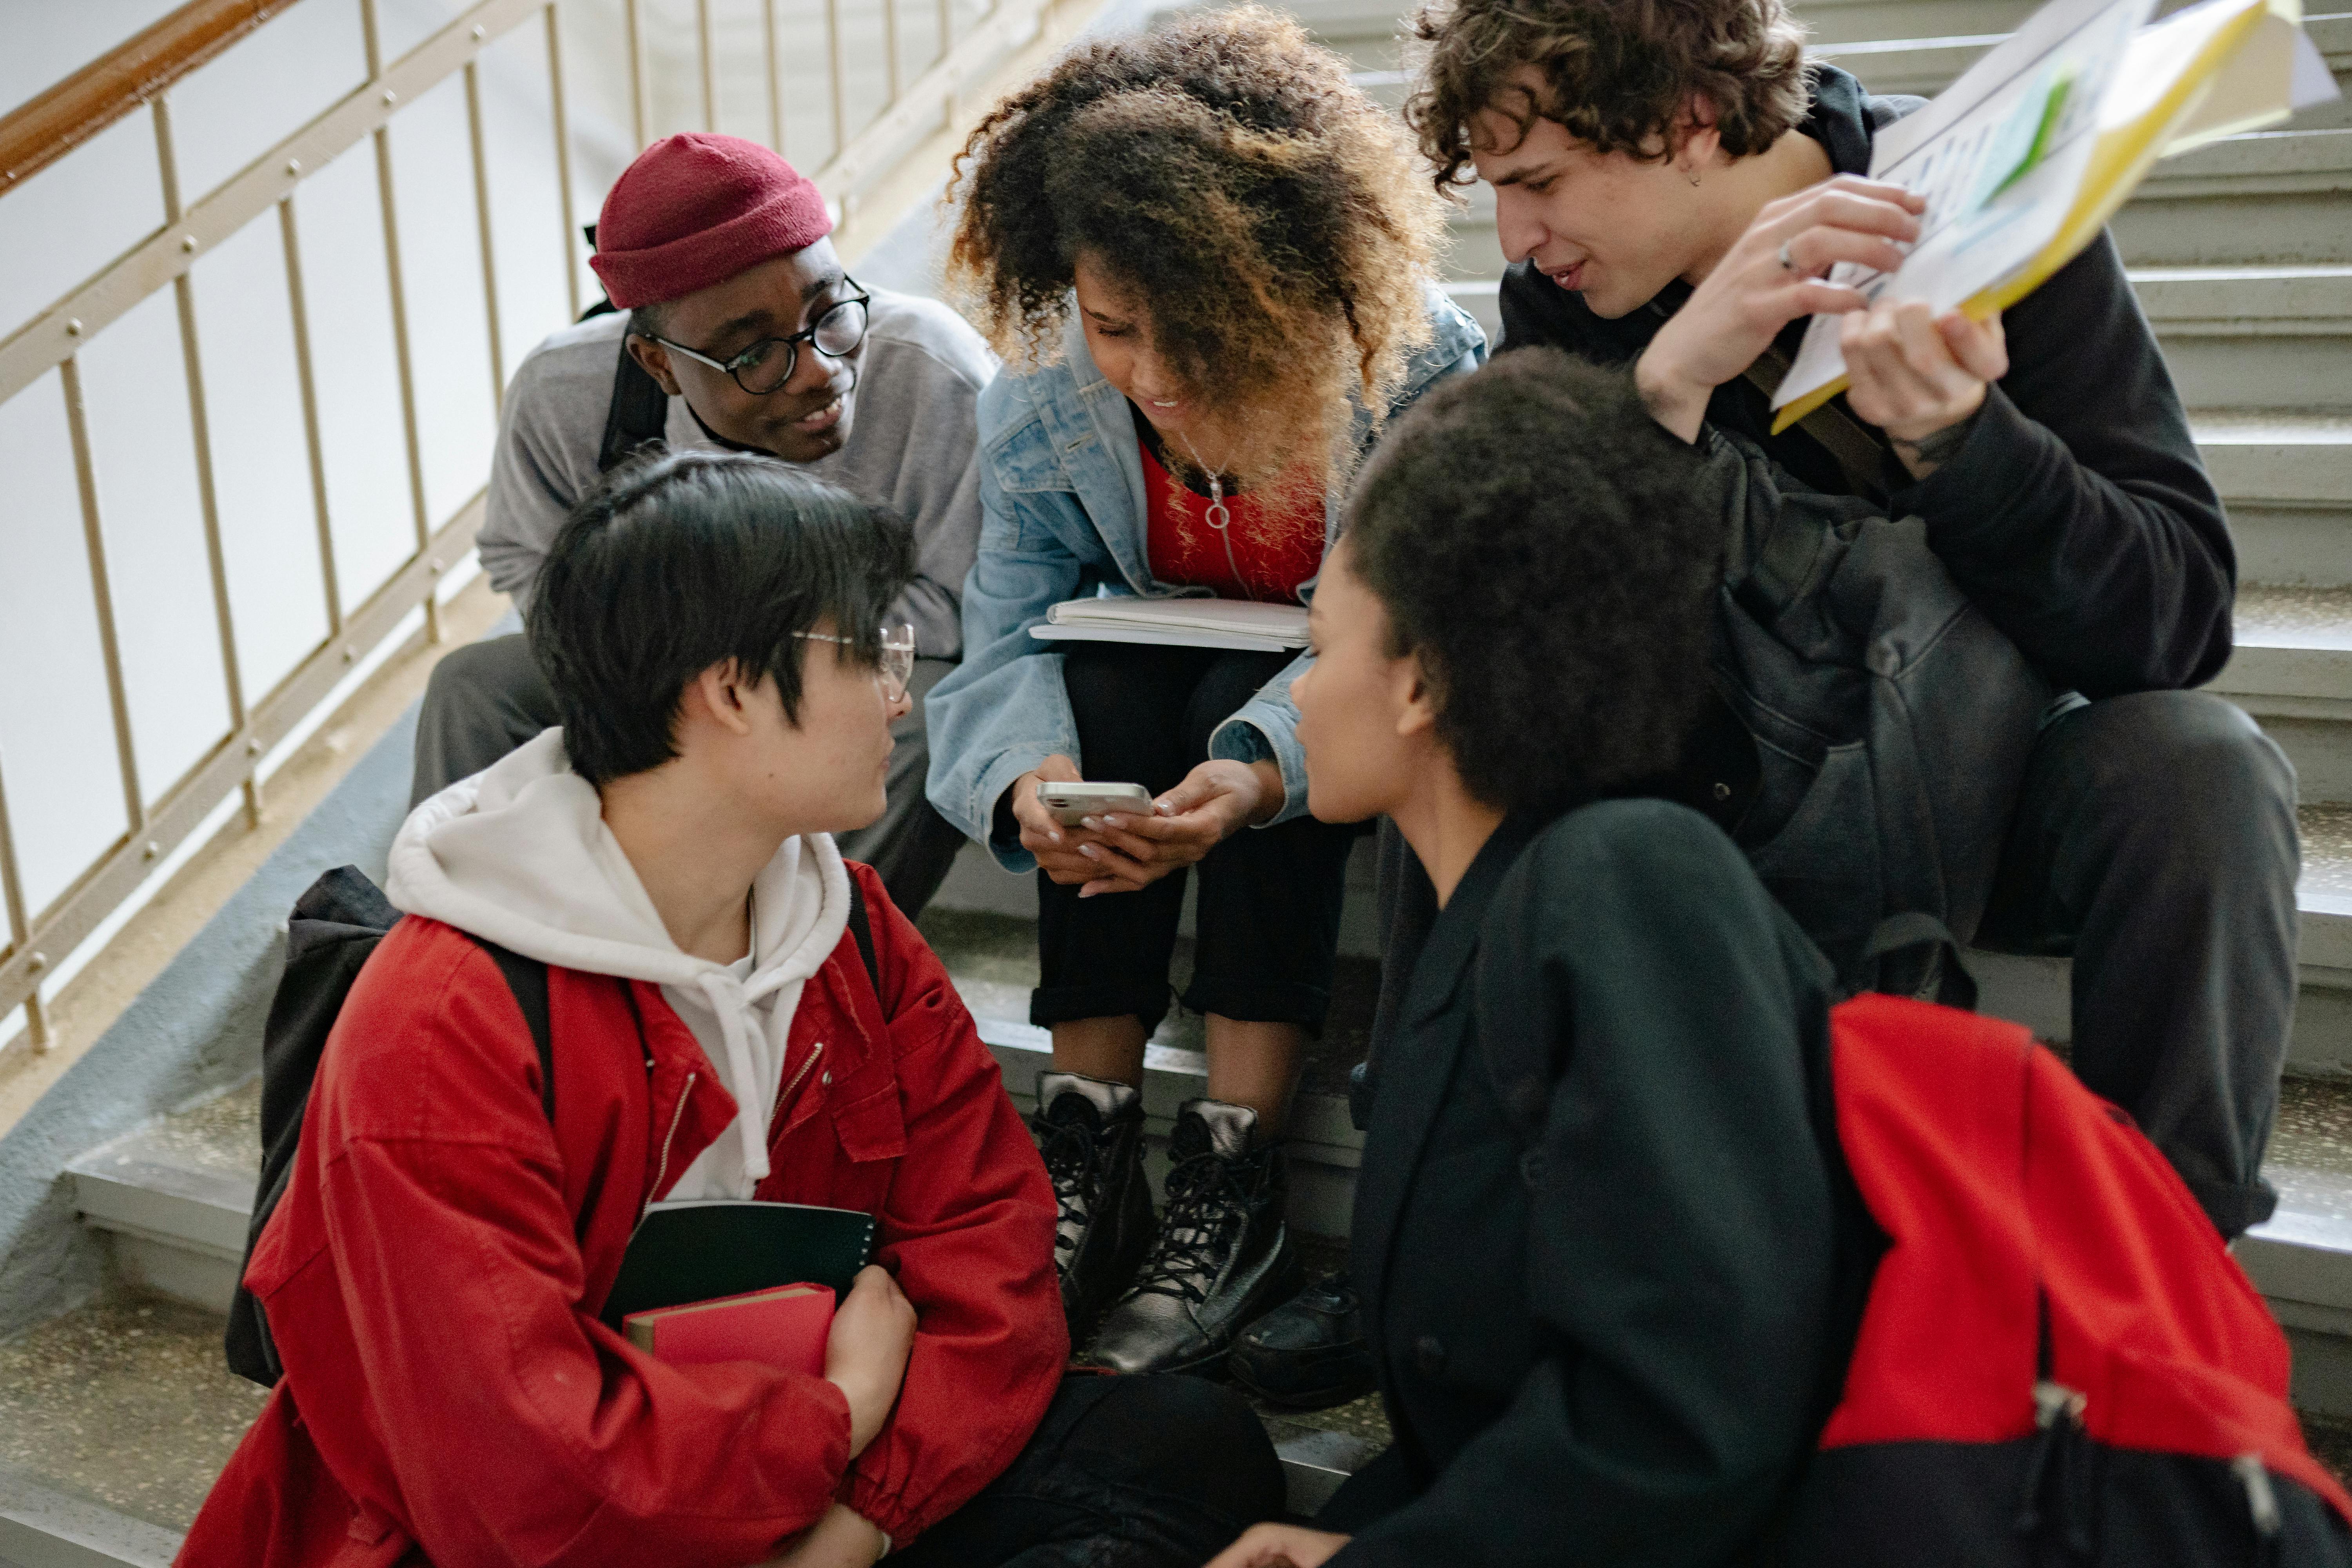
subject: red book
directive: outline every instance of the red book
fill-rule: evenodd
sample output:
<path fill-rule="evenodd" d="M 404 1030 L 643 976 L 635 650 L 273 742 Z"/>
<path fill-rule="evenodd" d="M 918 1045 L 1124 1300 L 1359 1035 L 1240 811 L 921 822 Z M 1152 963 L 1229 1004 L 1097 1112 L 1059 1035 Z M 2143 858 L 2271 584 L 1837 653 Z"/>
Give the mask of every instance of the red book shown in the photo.
<path fill-rule="evenodd" d="M 800 1283 L 632 1314 L 624 1319 L 624 1332 L 632 1344 L 673 1365 L 747 1360 L 815 1376 L 823 1375 L 829 1331 L 835 1306 L 835 1291 L 825 1286 Z"/>

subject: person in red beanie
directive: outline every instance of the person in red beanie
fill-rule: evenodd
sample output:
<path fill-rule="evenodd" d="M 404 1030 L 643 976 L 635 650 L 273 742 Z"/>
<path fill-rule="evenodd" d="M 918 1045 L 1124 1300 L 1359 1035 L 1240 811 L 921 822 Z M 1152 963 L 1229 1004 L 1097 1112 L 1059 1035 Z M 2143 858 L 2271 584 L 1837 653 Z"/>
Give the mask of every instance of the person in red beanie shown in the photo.
<path fill-rule="evenodd" d="M 618 461 L 644 443 L 768 453 L 899 513 L 915 530 L 918 574 L 891 607 L 889 620 L 910 626 L 917 656 L 912 710 L 898 722 L 887 812 L 871 826 L 843 837 L 844 853 L 876 868 L 896 903 L 916 915 L 943 879 L 962 838 L 923 798 L 928 761 L 921 699 L 961 655 L 961 591 L 978 548 L 975 402 L 996 363 L 977 332 L 942 303 L 862 287 L 847 274 L 829 238 L 834 221 L 817 187 L 768 147 L 733 136 L 687 132 L 647 147 L 611 187 L 600 215 L 592 260 L 611 306 L 547 338 L 518 367 L 506 398 L 478 547 L 486 571 L 528 621 L 540 568 L 567 514 Z M 417 732 L 412 805 L 484 769 L 558 721 L 551 691 L 521 634 L 498 635 L 453 653 L 435 670 Z"/>

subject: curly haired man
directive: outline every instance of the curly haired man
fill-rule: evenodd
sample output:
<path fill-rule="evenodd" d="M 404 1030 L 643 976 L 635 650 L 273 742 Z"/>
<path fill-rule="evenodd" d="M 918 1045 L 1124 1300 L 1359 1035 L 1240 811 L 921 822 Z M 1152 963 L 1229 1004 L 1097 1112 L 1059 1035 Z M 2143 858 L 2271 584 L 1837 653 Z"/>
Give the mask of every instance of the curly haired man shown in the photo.
<path fill-rule="evenodd" d="M 2294 996 L 2296 837 L 2292 767 L 2241 710 L 2196 691 L 2229 658 L 2236 559 L 2225 517 L 2112 239 L 2105 236 L 2000 320 L 1937 319 L 1924 305 L 1873 305 L 1825 276 L 1841 260 L 1892 269 L 1923 221 L 1919 199 L 1866 178 L 1874 134 L 1920 102 L 1871 95 L 1846 73 L 1803 60 L 1801 30 L 1779 0 L 1461 0 L 1416 19 L 1430 57 L 1407 113 L 1444 185 L 1475 176 L 1492 185 L 1508 270 L 1500 291 L 1506 347 L 1551 344 L 1631 371 L 1656 420 L 1685 440 L 1753 442 L 1794 489 L 1869 494 L 1805 426 L 1772 437 L 1765 396 L 1744 374 L 1774 347 L 1790 352 L 1814 313 L 1842 315 L 1851 421 L 1883 444 L 1884 516 L 1919 519 L 1940 569 L 2058 697 L 2021 745 L 2023 775 L 1970 938 L 1981 948 L 2073 956 L 2074 1065 L 2085 1082 L 2137 1116 L 2226 1237 L 2266 1219 L 2276 1200 L 2260 1175 Z M 1726 709 L 1691 764 L 1717 819 L 1749 848 L 1758 747 Z"/>

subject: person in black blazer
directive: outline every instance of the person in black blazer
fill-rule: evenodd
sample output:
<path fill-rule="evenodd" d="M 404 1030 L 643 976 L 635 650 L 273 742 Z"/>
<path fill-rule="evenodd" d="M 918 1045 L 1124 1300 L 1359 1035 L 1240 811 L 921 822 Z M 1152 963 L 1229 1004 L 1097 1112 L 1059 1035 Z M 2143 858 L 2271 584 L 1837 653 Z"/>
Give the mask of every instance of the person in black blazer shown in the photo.
<path fill-rule="evenodd" d="M 1374 1076 L 1350 1248 L 1395 1444 L 1344 1486 L 1311 1528 L 1261 1524 L 1214 1560 L 1214 1568 L 1370 1568 L 1376 1564 L 1712 1564 L 1744 1561 L 1761 1546 L 1838 1392 L 1875 1244 L 1836 1146 L 1828 1074 L 1829 969 L 1718 827 L 1645 783 L 1669 776 L 1696 718 L 1722 542 L 1717 510 L 1695 492 L 1697 458 L 1658 428 L 1622 376 L 1538 349 L 1432 392 L 1392 432 L 1362 478 L 1311 610 L 1318 664 L 1295 685 L 1314 815 L 1336 822 L 1389 814 L 1434 882 L 1443 910 L 1408 986 L 1402 1026 Z"/>

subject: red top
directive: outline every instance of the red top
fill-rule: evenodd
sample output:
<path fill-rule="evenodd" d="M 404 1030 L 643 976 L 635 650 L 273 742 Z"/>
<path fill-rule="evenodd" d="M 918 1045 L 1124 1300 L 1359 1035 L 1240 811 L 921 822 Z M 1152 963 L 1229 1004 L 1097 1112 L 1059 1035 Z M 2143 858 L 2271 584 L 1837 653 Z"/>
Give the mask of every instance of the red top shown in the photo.
<path fill-rule="evenodd" d="M 772 1554 L 840 1499 L 904 1544 L 970 1498 L 1013 1459 L 1054 1394 L 1069 1351 L 1054 1266 L 1055 1198 L 1042 1162 L 944 968 L 864 866 L 850 865 L 872 915 L 878 999 L 849 934 L 806 984 L 788 1034 L 788 1065 L 824 1044 L 828 1067 L 769 1132 L 772 1172 L 757 1198 L 858 1208 L 877 1215 L 877 1254 L 918 1308 L 918 1330 L 898 1402 L 878 1436 L 852 1462 L 846 1401 L 823 1378 L 745 1362 L 673 1366 L 643 1352 L 597 1319 L 638 1216 L 734 1119 L 738 1109 L 658 986 L 551 966 L 548 1004 L 560 1069 L 552 1127 L 541 1106 L 537 1054 L 499 970 L 473 940 L 422 916 L 402 920 L 365 963 L 331 1035 L 311 1094 L 289 1187 L 255 1250 L 246 1282 L 263 1303 L 287 1369 L 201 1510 L 176 1561 L 184 1568 L 387 1568 L 397 1560 L 439 1564 L 743 1563 Z"/>
<path fill-rule="evenodd" d="M 1326 534 L 1325 507 L 1321 486 L 1305 467 L 1296 468 L 1265 489 L 1228 496 L 1229 525 L 1222 531 L 1209 522 L 1210 500 L 1191 490 L 1166 468 L 1148 442 L 1139 441 L 1146 478 L 1149 567 L 1154 578 L 1177 586 L 1208 586 L 1223 597 L 1276 603 L 1297 603 L 1299 585 L 1315 576 L 1320 566 Z"/>

